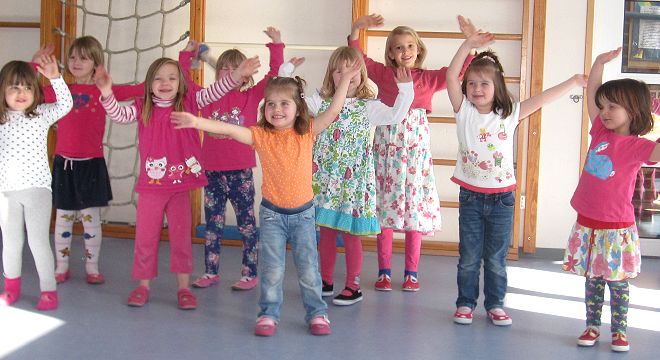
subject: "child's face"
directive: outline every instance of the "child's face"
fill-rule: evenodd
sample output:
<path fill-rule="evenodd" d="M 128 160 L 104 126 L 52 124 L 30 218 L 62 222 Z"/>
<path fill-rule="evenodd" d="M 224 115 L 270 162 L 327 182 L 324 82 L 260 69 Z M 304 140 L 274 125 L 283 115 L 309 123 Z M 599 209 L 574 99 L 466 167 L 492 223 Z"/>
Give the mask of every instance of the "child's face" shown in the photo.
<path fill-rule="evenodd" d="M 235 70 L 235 67 L 226 64 L 221 67 L 222 68 L 217 69 L 216 76 L 216 80 L 219 80 L 223 78 L 230 73 Z"/>
<path fill-rule="evenodd" d="M 170 64 L 165 64 L 159 68 L 156 72 L 154 79 L 151 84 L 152 93 L 159 98 L 165 100 L 171 100 L 175 98 L 177 94 L 179 86 L 179 71 L 176 65 Z"/>
<path fill-rule="evenodd" d="M 356 93 L 357 88 L 361 85 L 361 73 L 358 73 L 352 77 L 349 86 L 346 97 L 354 97 Z M 341 79 L 342 71 L 348 71 L 344 66 L 339 66 L 333 71 L 332 75 L 335 88 L 338 88 Z"/>
<path fill-rule="evenodd" d="M 466 82 L 466 94 L 467 98 L 477 109 L 481 113 L 491 113 L 494 100 L 494 81 L 483 73 L 475 71 L 471 71 L 465 80 Z"/>
<path fill-rule="evenodd" d="M 92 77 L 94 70 L 95 65 L 93 59 L 84 56 L 78 51 L 73 51 L 67 62 L 69 72 L 74 76 L 76 82 L 81 83 L 86 83 L 91 82 Z"/>
<path fill-rule="evenodd" d="M 5 101 L 9 109 L 13 111 L 19 111 L 23 112 L 27 109 L 33 104 L 34 100 L 34 89 L 28 85 L 20 84 L 15 85 L 10 85 L 5 88 Z"/>
<path fill-rule="evenodd" d="M 291 95 L 288 91 L 277 91 L 269 94 L 265 101 L 265 107 L 264 112 L 266 121 L 271 124 L 274 128 L 279 130 L 292 128 L 294 126 L 297 115 L 297 106 Z"/>
<path fill-rule="evenodd" d="M 611 102 L 606 97 L 602 97 L 599 99 L 601 107 L 599 113 L 604 127 L 615 132 L 616 133 L 622 135 L 630 135 L 630 126 L 631 120 L 625 108 L 618 104 Z"/>
<path fill-rule="evenodd" d="M 411 34 L 401 34 L 392 36 L 391 46 L 388 50 L 388 57 L 396 63 L 398 67 L 413 68 L 415 65 L 419 52 L 417 43 Z"/>

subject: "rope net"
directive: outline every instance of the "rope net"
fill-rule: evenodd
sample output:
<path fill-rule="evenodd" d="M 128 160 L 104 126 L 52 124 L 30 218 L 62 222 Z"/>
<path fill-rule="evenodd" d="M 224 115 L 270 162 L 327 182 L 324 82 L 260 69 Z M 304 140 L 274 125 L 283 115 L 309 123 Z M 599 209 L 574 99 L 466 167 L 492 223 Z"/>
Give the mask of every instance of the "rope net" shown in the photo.
<path fill-rule="evenodd" d="M 178 58 L 178 51 L 182 49 L 189 34 L 189 0 L 177 1 L 143 1 L 133 0 L 111 1 L 61 0 L 63 5 L 77 8 L 77 27 L 76 34 L 68 34 L 60 29 L 55 30 L 62 36 L 72 40 L 80 36 L 90 35 L 98 39 L 103 46 L 106 57 L 106 67 L 111 74 L 115 84 L 134 84 L 144 81 L 148 67 L 156 59 L 162 57 Z M 116 124 L 108 119 L 106 123 L 106 131 L 103 145 L 114 198 L 102 213 L 103 223 L 135 225 L 137 195 L 134 190 L 139 171 L 139 155 L 137 149 L 137 123 L 126 125 Z M 64 49 L 63 54 L 69 49 Z"/>

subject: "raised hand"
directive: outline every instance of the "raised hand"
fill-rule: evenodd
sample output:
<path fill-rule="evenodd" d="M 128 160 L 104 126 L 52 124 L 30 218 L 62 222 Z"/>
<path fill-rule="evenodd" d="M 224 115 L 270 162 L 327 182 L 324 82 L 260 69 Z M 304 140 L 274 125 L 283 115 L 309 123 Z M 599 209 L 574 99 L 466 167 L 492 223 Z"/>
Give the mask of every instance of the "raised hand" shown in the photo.
<path fill-rule="evenodd" d="M 265 29 L 264 31 L 265 34 L 271 39 L 272 43 L 282 43 L 280 30 L 274 27 L 270 26 Z"/>
<path fill-rule="evenodd" d="M 94 75 L 94 81 L 96 85 L 99 89 L 104 97 L 109 96 L 112 92 L 112 78 L 103 65 L 100 65 L 96 67 Z"/>
<path fill-rule="evenodd" d="M 235 82 L 242 83 L 244 79 L 245 79 L 257 73 L 260 66 L 260 62 L 258 56 L 254 56 L 243 61 L 241 63 L 231 74 L 232 78 Z"/>
<path fill-rule="evenodd" d="M 362 61 L 354 61 L 352 64 L 347 61 L 340 66 L 341 75 L 341 79 L 343 80 L 347 79 L 349 81 L 356 75 L 360 73 L 362 65 Z"/>
<path fill-rule="evenodd" d="M 384 18 L 378 14 L 371 14 L 369 15 L 365 15 L 358 18 L 353 24 L 352 30 L 356 30 L 365 29 L 371 27 L 378 27 L 383 26 L 384 22 Z"/>
<path fill-rule="evenodd" d="M 470 45 L 471 48 L 481 48 L 494 42 L 494 35 L 488 32 L 474 32 L 470 37 L 466 39 L 466 43 Z"/>
<path fill-rule="evenodd" d="M 40 49 L 36 51 L 32 58 L 31 62 L 36 63 L 38 63 L 40 58 L 45 55 L 45 56 L 52 55 L 54 51 L 54 45 L 51 43 L 47 44 L 44 44 Z"/>
<path fill-rule="evenodd" d="M 172 112 L 170 118 L 172 123 L 174 124 L 176 129 L 189 128 L 195 128 L 197 123 L 198 118 L 191 113 L 183 112 Z"/>
<path fill-rule="evenodd" d="M 410 68 L 402 67 L 397 67 L 396 70 L 396 79 L 398 83 L 401 83 L 412 82 L 411 70 Z"/>
<path fill-rule="evenodd" d="M 618 47 L 619 48 L 606 52 L 599 54 L 595 60 L 595 62 L 602 64 L 603 64 L 607 63 L 617 57 L 620 53 L 622 48 Z"/>
<path fill-rule="evenodd" d="M 59 67 L 57 61 L 53 55 L 41 55 L 37 61 L 37 71 L 49 79 L 54 79 L 60 76 Z"/>
<path fill-rule="evenodd" d="M 295 67 L 293 68 L 297 68 L 305 62 L 305 57 L 292 57 L 288 62 L 292 64 Z"/>
<path fill-rule="evenodd" d="M 461 15 L 458 15 L 457 20 L 458 20 L 459 28 L 466 38 L 468 38 L 473 35 L 473 34 L 478 32 L 478 30 L 468 17 L 467 19 Z"/>
<path fill-rule="evenodd" d="M 183 51 L 189 52 L 193 52 L 197 53 L 197 52 L 199 49 L 200 44 L 198 41 L 191 39 L 190 39 L 187 44 Z"/>

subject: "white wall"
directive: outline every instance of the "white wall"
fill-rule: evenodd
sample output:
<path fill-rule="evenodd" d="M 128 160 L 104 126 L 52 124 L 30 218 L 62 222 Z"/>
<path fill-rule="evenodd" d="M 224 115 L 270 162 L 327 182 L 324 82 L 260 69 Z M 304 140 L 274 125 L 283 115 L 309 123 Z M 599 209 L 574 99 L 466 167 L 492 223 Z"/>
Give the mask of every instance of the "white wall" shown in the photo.
<path fill-rule="evenodd" d="M 29 61 L 34 53 L 39 47 L 39 39 L 40 33 L 39 28 L 0 28 L 0 62 L 0 67 L 12 60 L 20 60 Z M 2 10 L 0 13 L 0 21 L 17 22 L 39 22 L 40 14 L 40 0 L 7 0 L 2 2 Z"/>

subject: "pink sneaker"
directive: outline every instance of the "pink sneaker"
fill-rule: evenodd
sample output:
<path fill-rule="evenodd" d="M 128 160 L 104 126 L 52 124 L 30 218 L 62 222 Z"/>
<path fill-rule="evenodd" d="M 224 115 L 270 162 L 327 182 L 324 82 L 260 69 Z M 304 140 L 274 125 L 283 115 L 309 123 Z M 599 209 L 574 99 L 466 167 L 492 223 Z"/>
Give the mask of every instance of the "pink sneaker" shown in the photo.
<path fill-rule="evenodd" d="M 20 298 L 21 286 L 21 277 L 11 279 L 9 278 L 5 278 L 4 283 L 4 292 L 0 296 L 0 306 L 9 306 L 14 303 Z"/>
<path fill-rule="evenodd" d="M 103 274 L 99 273 L 97 274 L 87 274 L 86 277 L 86 282 L 89 284 L 97 285 L 102 284 L 105 282 L 105 278 Z"/>
<path fill-rule="evenodd" d="M 387 274 L 384 274 L 380 275 L 377 281 L 374 286 L 376 290 L 381 291 L 391 291 L 392 289 L 391 278 Z"/>
<path fill-rule="evenodd" d="M 257 319 L 255 327 L 255 335 L 260 336 L 268 337 L 274 335 L 277 327 L 277 323 L 271 318 L 266 316 L 262 316 Z"/>
<path fill-rule="evenodd" d="M 326 315 L 320 315 L 316 316 L 309 321 L 309 330 L 312 335 L 319 336 L 328 335 L 332 333 L 330 325 L 330 321 L 328 319 Z"/>
<path fill-rule="evenodd" d="M 491 320 L 494 325 L 501 326 L 508 326 L 512 324 L 512 320 L 508 314 L 502 309 L 498 309 L 502 311 L 500 312 L 502 313 L 496 313 L 492 310 L 498 310 L 497 307 L 496 309 L 492 309 L 488 311 L 487 312 L 489 319 Z"/>
<path fill-rule="evenodd" d="M 129 295 L 127 305 L 135 307 L 141 307 L 145 305 L 149 298 L 149 288 L 142 285 L 137 286 Z"/>
<path fill-rule="evenodd" d="M 458 311 L 465 307 L 461 307 L 456 310 L 456 311 L 453 316 L 453 321 L 458 324 L 467 325 L 472 324 L 473 318 L 473 310 L 469 309 L 471 310 L 468 312 Z"/>
<path fill-rule="evenodd" d="M 57 283 L 62 283 L 66 281 L 70 278 L 70 272 L 68 269 L 66 272 L 62 273 L 55 273 L 56 284 Z"/>
<path fill-rule="evenodd" d="M 212 275 L 206 274 L 196 279 L 192 284 L 192 286 L 198 288 L 206 288 L 216 284 L 220 282 L 220 276 L 218 275 Z"/>
<path fill-rule="evenodd" d="M 258 283 L 258 281 L 257 277 L 253 277 L 243 276 L 241 279 L 234 283 L 231 287 L 234 290 L 250 290 L 254 288 Z"/>
<path fill-rule="evenodd" d="M 402 286 L 402 290 L 405 291 L 412 292 L 416 292 L 420 290 L 420 286 L 418 281 L 416 277 L 411 275 L 406 275 L 408 276 L 405 276 L 404 282 Z"/>
<path fill-rule="evenodd" d="M 179 309 L 188 310 L 192 310 L 197 308 L 197 300 L 194 294 L 188 288 L 184 288 L 177 291 L 178 307 Z"/>
<path fill-rule="evenodd" d="M 36 307 L 38 310 L 43 311 L 52 310 L 57 309 L 58 305 L 58 296 L 56 291 L 43 291 L 41 293 L 39 301 Z"/>

